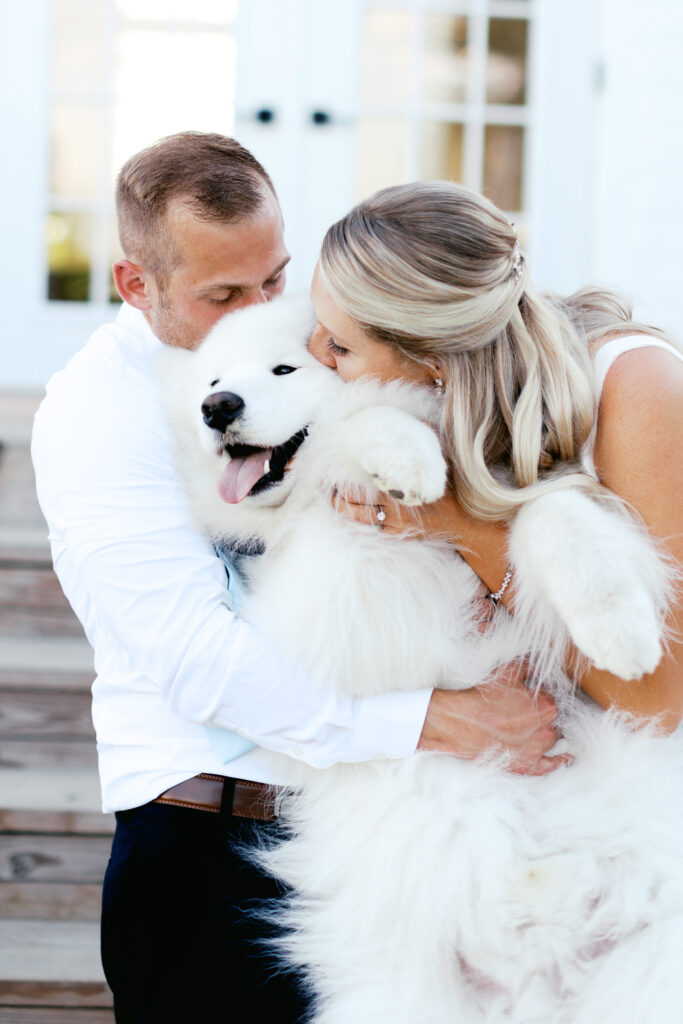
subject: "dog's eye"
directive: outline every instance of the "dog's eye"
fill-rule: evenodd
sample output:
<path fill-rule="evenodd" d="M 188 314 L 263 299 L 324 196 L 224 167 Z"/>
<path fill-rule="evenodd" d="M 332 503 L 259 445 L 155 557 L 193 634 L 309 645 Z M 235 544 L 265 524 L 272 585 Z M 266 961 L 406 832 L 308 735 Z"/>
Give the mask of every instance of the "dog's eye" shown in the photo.
<path fill-rule="evenodd" d="M 211 381 L 209 386 L 212 387 L 216 386 L 220 381 L 220 378 L 219 378 L 212 381 Z"/>
<path fill-rule="evenodd" d="M 289 374 L 294 372 L 297 368 L 289 365 L 281 364 L 272 369 L 272 373 L 275 375 L 284 375 Z"/>

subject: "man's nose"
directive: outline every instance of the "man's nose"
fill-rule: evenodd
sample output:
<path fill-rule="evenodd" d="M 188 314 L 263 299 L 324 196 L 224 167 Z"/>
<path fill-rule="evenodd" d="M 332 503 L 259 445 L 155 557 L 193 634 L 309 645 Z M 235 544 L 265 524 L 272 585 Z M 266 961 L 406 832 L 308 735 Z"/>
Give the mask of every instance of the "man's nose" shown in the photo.
<path fill-rule="evenodd" d="M 314 330 L 309 339 L 308 346 L 309 352 L 320 362 L 332 368 L 336 368 L 336 361 L 333 354 L 329 349 L 327 343 L 327 332 L 318 325 Z"/>

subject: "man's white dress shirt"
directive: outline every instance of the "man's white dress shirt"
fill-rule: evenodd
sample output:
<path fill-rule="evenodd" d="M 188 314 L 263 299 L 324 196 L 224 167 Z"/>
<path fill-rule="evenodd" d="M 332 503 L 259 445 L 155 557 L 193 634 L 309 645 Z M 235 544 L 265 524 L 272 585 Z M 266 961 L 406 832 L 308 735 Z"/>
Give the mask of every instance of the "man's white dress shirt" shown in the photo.
<path fill-rule="evenodd" d="M 172 438 L 162 410 L 156 379 L 156 361 L 161 345 L 140 312 L 124 304 L 115 322 L 98 329 L 83 349 L 50 382 L 35 421 L 32 449 L 40 503 L 47 521 L 56 573 L 94 649 L 97 676 L 93 685 L 93 710 L 105 811 L 128 809 L 151 800 L 168 788 L 203 771 L 277 784 L 287 782 L 289 757 L 323 768 L 334 763 L 409 756 L 415 749 L 427 709 L 429 690 L 358 700 L 313 694 L 294 666 L 285 663 L 268 639 L 233 613 L 223 564 L 190 523 L 185 498 L 174 471 Z"/>

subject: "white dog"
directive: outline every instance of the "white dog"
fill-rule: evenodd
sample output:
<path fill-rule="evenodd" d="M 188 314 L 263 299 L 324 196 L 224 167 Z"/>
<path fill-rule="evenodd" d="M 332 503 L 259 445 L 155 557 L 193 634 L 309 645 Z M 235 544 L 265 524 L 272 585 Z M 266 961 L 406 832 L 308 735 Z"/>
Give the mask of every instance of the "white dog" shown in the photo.
<path fill-rule="evenodd" d="M 483 682 L 497 665 L 528 653 L 557 697 L 566 743 L 576 759 L 571 767 L 541 778 L 515 777 L 493 758 L 473 763 L 426 752 L 405 760 L 339 766 L 323 771 L 293 765 L 291 782 L 298 792 L 283 808 L 293 838 L 263 855 L 266 866 L 294 889 L 283 953 L 306 969 L 317 998 L 315 1024 L 443 1024 L 447 1022 L 535 1024 L 681 1024 L 683 1013 L 683 764 L 680 739 L 631 729 L 618 715 L 597 710 L 573 692 L 560 668 L 569 638 L 593 664 L 631 679 L 653 670 L 660 658 L 667 576 L 651 544 L 626 517 L 568 487 L 527 504 L 512 524 L 510 548 L 517 594 L 514 618 L 500 608 L 484 637 L 476 620 L 478 580 L 448 544 L 383 534 L 380 529 L 349 522 L 332 509 L 331 491 L 342 483 L 381 490 L 410 505 L 433 502 L 445 491 L 446 467 L 435 430 L 438 398 L 419 388 L 366 380 L 346 385 L 305 350 L 313 316 L 304 300 L 280 300 L 225 317 L 195 353 L 173 350 L 165 355 L 164 385 L 183 478 L 197 523 L 211 538 L 237 550 L 263 553 L 244 562 L 248 592 L 239 613 L 273 637 L 316 686 L 358 696 L 435 686 L 461 688 Z"/>

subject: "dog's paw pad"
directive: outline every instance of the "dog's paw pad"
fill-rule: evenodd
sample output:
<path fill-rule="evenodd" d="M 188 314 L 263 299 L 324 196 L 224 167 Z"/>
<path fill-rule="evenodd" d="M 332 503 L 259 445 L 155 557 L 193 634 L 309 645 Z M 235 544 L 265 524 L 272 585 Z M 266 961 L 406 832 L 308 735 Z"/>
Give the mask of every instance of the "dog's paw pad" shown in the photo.
<path fill-rule="evenodd" d="M 632 606 L 625 615 L 614 609 L 592 616 L 577 616 L 569 625 L 571 635 L 576 645 L 598 669 L 606 670 L 626 680 L 637 679 L 653 671 L 661 659 L 662 653 L 661 629 L 651 608 L 641 608 L 639 615 Z"/>
<path fill-rule="evenodd" d="M 387 444 L 374 444 L 362 457 L 361 464 L 378 489 L 406 505 L 419 505 L 436 501 L 444 492 L 446 480 L 446 466 L 435 436 L 430 432 L 431 438 L 427 434 L 427 443 L 416 445 L 415 438 L 403 438 L 395 435 Z"/>

